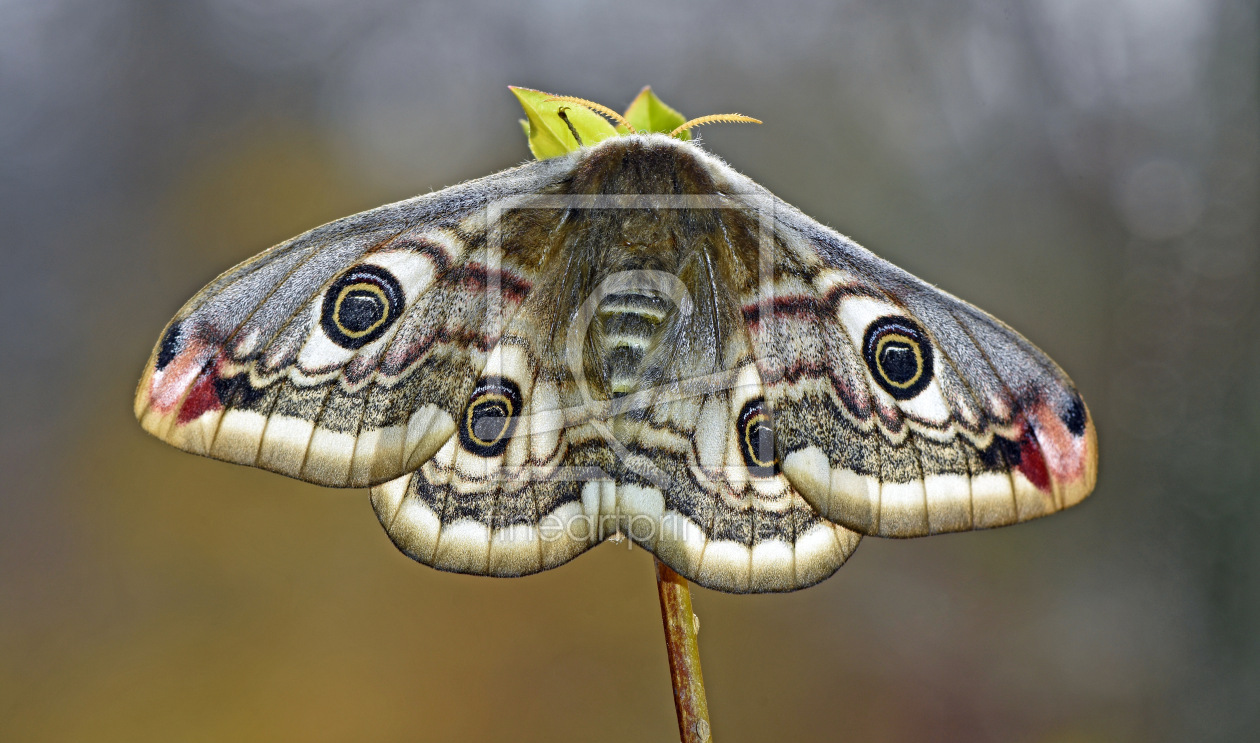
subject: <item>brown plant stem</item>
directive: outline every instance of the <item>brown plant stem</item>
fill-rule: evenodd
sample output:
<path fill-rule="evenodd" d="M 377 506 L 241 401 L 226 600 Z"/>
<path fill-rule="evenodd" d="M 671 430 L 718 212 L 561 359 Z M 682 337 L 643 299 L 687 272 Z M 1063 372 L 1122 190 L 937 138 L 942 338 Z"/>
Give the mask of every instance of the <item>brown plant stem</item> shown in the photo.
<path fill-rule="evenodd" d="M 661 561 L 656 559 L 656 575 L 681 743 L 705 743 L 711 740 L 711 730 L 697 642 L 697 623 L 693 611 L 688 582 Z"/>

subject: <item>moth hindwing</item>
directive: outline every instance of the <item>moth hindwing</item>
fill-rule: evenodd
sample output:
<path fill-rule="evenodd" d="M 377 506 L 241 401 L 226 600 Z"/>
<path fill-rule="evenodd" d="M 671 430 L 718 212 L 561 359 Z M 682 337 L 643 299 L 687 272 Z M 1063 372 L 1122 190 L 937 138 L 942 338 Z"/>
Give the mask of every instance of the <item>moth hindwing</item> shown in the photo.
<path fill-rule="evenodd" d="M 906 537 L 1011 524 L 1058 511 L 1084 499 L 1096 481 L 1096 436 L 1089 412 L 1067 376 L 1035 346 L 994 318 L 900 270 L 810 219 L 693 143 L 653 134 L 612 137 L 590 147 L 337 221 L 285 242 L 227 272 L 190 300 L 163 332 L 142 377 L 134 409 L 144 429 L 182 449 L 331 486 L 370 488 L 378 517 L 400 550 L 444 570 L 503 576 L 527 574 L 560 565 L 608 537 L 624 535 L 697 584 L 732 592 L 785 591 L 811 585 L 836 571 L 864 535 Z"/>

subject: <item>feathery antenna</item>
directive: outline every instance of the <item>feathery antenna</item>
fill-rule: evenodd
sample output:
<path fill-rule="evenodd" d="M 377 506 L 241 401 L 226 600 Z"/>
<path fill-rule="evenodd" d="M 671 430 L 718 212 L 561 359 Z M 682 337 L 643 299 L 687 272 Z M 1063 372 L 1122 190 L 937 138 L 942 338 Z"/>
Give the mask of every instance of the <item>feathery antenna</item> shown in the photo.
<path fill-rule="evenodd" d="M 595 112 L 627 128 L 630 133 L 637 133 L 635 129 L 625 117 L 608 107 L 580 97 L 558 95 L 556 96 L 550 96 L 547 101 L 569 102 L 583 107 Z"/>
<path fill-rule="evenodd" d="M 719 114 L 703 116 L 689 120 L 672 131 L 669 136 L 676 136 L 680 133 L 695 127 L 713 123 L 749 123 L 760 124 L 764 122 L 754 118 L 740 114 Z"/>

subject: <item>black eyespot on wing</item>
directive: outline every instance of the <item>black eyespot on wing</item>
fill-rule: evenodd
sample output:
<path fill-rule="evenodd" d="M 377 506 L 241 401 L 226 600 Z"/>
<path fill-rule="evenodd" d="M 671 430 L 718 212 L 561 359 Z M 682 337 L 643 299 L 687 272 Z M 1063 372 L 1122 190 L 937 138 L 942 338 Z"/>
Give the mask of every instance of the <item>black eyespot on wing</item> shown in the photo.
<path fill-rule="evenodd" d="M 1070 403 L 1067 407 L 1061 414 L 1061 419 L 1071 434 L 1078 437 L 1083 435 L 1085 431 L 1087 419 L 1086 411 L 1083 401 L 1078 393 L 1073 393 Z"/>
<path fill-rule="evenodd" d="M 482 457 L 491 457 L 501 455 L 511 439 L 522 405 L 522 399 L 519 386 L 511 380 L 501 377 L 491 376 L 480 379 L 472 392 L 459 432 L 460 441 L 465 450 Z"/>
<path fill-rule="evenodd" d="M 778 473 L 778 467 L 772 419 L 764 400 L 759 397 L 745 403 L 738 417 L 737 422 L 740 450 L 747 468 L 754 477 L 771 477 Z"/>
<path fill-rule="evenodd" d="M 253 387 L 249 382 L 248 372 L 229 377 L 219 377 L 214 380 L 214 388 L 217 399 L 223 406 L 248 409 L 252 408 L 266 393 L 265 389 Z"/>
<path fill-rule="evenodd" d="M 919 394 L 932 381 L 934 370 L 934 355 L 931 343 L 926 333 L 919 324 L 909 318 L 898 316 L 886 316 L 873 321 L 865 331 L 863 343 L 863 355 L 872 376 L 878 385 L 897 400 L 908 400 Z"/>
<path fill-rule="evenodd" d="M 178 352 L 178 340 L 181 327 L 181 323 L 177 322 L 171 324 L 160 341 L 158 354 L 155 363 L 155 369 L 161 371 L 172 362 Z"/>
<path fill-rule="evenodd" d="M 358 349 L 379 338 L 400 316 L 406 298 L 397 279 L 386 269 L 370 264 L 362 264 L 349 269 L 336 280 L 324 295 L 320 320 L 324 333 L 338 345 L 350 349 Z"/>
<path fill-rule="evenodd" d="M 1020 443 L 1000 436 L 994 436 L 989 446 L 979 451 L 980 460 L 986 470 L 1006 470 L 1018 467 L 1022 460 L 1022 453 Z"/>

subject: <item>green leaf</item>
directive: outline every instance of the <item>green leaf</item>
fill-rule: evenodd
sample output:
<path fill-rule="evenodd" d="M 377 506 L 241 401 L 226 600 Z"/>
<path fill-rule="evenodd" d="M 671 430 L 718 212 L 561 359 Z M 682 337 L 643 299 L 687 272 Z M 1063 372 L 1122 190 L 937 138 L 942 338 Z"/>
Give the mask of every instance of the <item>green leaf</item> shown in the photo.
<path fill-rule="evenodd" d="M 687 121 L 683 115 L 663 102 L 652 90 L 650 86 L 645 86 L 627 108 L 624 115 L 637 131 L 644 133 L 661 133 L 668 134 Z M 679 139 L 687 140 L 691 138 L 690 132 L 685 131 L 678 135 Z M 619 131 L 625 131 L 622 126 Z"/>
<path fill-rule="evenodd" d="M 603 117 L 581 106 L 565 102 L 547 100 L 552 94 L 524 88 L 509 86 L 520 102 L 528 119 L 528 140 L 531 151 L 537 159 L 542 160 L 565 154 L 617 135 L 616 129 Z M 569 124 L 558 113 L 563 108 Z"/>

